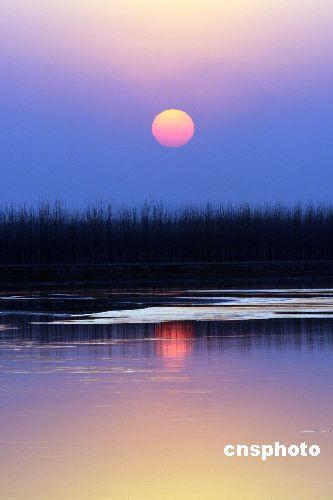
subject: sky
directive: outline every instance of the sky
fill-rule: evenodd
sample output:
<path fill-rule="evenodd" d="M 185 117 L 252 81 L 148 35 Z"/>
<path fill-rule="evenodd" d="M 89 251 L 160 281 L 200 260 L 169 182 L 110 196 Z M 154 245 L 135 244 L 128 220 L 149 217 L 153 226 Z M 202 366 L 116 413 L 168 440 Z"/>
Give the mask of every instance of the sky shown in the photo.
<path fill-rule="evenodd" d="M 36 203 L 41 200 L 60 200 L 77 206 L 92 201 L 111 201 L 125 205 L 154 199 L 169 204 L 216 202 L 261 204 L 266 203 L 327 202 L 331 200 L 333 177 L 333 4 L 331 0 L 67 0 L 1 0 L 0 11 L 0 178 L 1 203 Z M 191 116 L 195 124 L 195 135 L 188 145 L 177 149 L 161 147 L 153 138 L 151 128 L 154 116 L 168 108 L 182 109 Z"/>

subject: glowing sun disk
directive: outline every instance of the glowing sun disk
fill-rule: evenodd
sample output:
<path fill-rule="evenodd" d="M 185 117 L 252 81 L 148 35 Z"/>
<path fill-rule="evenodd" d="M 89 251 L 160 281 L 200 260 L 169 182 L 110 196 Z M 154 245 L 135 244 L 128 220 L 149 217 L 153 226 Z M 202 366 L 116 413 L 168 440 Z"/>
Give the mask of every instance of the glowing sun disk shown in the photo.
<path fill-rule="evenodd" d="M 188 114 L 181 110 L 173 109 L 168 109 L 158 114 L 155 118 L 152 125 L 152 133 L 154 137 L 162 146 L 175 148 L 180 147 L 188 143 L 192 138 L 194 134 L 194 123 L 192 119 Z"/>

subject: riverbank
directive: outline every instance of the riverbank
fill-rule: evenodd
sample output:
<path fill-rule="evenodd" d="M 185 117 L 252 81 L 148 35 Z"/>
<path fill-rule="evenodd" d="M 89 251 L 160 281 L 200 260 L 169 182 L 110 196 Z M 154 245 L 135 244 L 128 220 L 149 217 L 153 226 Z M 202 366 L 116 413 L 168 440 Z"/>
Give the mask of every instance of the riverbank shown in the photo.
<path fill-rule="evenodd" d="M 237 262 L 215 263 L 172 263 L 104 264 L 100 265 L 90 264 L 15 265 L 0 265 L 0 283 L 74 282 L 114 282 L 153 281 L 164 282 L 178 280 L 190 281 L 207 280 L 215 282 L 222 279 L 260 279 L 289 278 L 293 279 L 310 278 L 318 278 L 328 279 L 333 277 L 333 261 L 275 261 L 273 262 Z"/>

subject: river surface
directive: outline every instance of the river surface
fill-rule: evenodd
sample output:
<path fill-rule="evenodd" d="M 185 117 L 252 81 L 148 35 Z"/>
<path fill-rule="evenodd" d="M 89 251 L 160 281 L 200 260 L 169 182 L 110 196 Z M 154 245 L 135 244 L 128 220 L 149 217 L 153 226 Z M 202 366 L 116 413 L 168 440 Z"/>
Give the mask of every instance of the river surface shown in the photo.
<path fill-rule="evenodd" d="M 0 295 L 0 500 L 208 499 L 331 499 L 333 487 L 333 289 L 267 289 L 263 290 L 207 289 L 116 289 L 101 288 L 89 290 L 5 291 Z M 319 457 L 270 457 L 265 462 L 259 457 L 225 457 L 225 444 L 270 444 L 276 441 L 287 445 L 304 443 L 320 445 Z"/>

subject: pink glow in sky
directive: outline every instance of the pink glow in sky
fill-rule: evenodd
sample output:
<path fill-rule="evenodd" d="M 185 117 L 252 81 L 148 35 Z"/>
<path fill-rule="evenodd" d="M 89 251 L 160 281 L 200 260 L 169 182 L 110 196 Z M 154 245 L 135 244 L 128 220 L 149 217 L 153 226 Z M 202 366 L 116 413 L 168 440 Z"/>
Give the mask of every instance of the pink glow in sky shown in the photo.
<path fill-rule="evenodd" d="M 117 101 L 115 94 L 128 92 L 133 100 L 144 102 L 144 106 L 176 107 L 197 108 L 203 114 L 231 113 L 246 111 L 255 99 L 259 100 L 271 95 L 289 98 L 292 92 L 297 98 L 303 93 L 318 91 L 326 75 L 331 75 L 332 20 L 333 4 L 331 0 L 195 0 L 159 2 L 152 0 L 102 0 L 81 2 L 77 0 L 51 0 L 47 2 L 10 0 L 4 3 L 1 13 L 0 28 L 0 40 L 7 66 L 3 71 L 12 83 L 16 74 L 38 94 L 45 87 L 48 101 L 56 93 L 83 95 L 82 100 L 90 100 L 104 109 Z"/>

